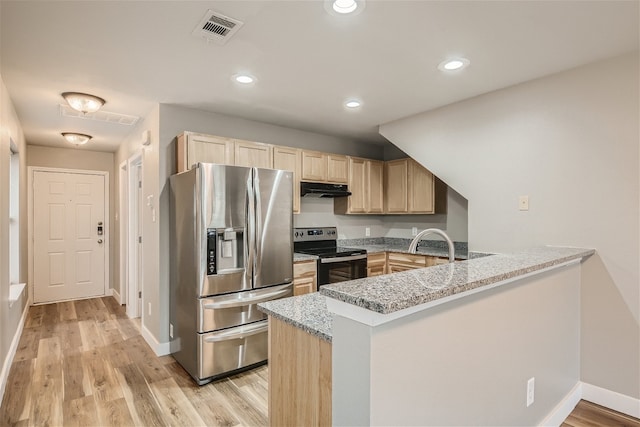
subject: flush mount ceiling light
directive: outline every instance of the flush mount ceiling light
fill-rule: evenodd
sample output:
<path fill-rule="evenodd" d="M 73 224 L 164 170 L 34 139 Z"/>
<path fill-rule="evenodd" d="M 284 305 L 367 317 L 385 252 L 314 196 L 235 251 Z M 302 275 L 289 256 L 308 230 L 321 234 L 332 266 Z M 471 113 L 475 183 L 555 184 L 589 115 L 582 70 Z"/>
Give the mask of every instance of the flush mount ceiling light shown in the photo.
<path fill-rule="evenodd" d="M 104 105 L 106 101 L 99 97 L 92 95 L 83 93 L 75 92 L 65 92 L 61 95 L 66 101 L 70 107 L 84 114 L 93 113 L 97 111 Z"/>
<path fill-rule="evenodd" d="M 345 107 L 352 110 L 355 109 L 359 108 L 362 104 L 361 101 L 354 99 L 350 99 L 345 102 Z"/>
<path fill-rule="evenodd" d="M 66 132 L 63 132 L 62 135 L 65 139 L 68 142 L 72 144 L 78 145 L 82 145 L 87 143 L 91 138 L 92 140 L 92 136 L 86 134 Z"/>
<path fill-rule="evenodd" d="M 357 14 L 361 12 L 364 8 L 365 0 L 325 0 L 325 8 L 327 12 L 333 15 L 342 15 Z"/>
<path fill-rule="evenodd" d="M 249 74 L 244 73 L 240 73 L 232 76 L 232 80 L 237 83 L 239 83 L 245 85 L 249 85 L 256 82 L 257 80 L 255 77 Z"/>
<path fill-rule="evenodd" d="M 442 71 L 448 72 L 455 71 L 459 71 L 467 67 L 470 63 L 469 59 L 463 58 L 451 58 L 453 59 L 448 59 L 442 62 L 438 65 L 438 69 Z"/>

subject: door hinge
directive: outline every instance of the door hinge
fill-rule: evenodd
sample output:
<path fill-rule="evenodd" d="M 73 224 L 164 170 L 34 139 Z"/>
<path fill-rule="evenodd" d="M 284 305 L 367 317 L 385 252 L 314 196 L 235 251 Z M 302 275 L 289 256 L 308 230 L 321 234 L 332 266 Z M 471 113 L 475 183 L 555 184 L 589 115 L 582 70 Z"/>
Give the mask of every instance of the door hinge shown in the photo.
<path fill-rule="evenodd" d="M 139 236 L 138 239 L 138 243 L 142 243 L 142 236 Z"/>
<path fill-rule="evenodd" d="M 139 181 L 138 184 L 138 188 L 142 188 L 142 181 Z"/>
<path fill-rule="evenodd" d="M 138 296 L 140 299 L 142 296 L 142 295 L 141 291 L 139 291 Z"/>

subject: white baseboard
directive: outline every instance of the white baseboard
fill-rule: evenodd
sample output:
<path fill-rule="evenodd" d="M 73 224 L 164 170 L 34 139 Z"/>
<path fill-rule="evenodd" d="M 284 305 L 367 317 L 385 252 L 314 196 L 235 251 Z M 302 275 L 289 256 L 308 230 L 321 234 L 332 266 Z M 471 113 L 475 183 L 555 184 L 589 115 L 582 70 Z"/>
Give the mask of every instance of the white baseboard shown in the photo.
<path fill-rule="evenodd" d="M 625 395 L 587 383 L 582 383 L 582 399 L 637 418 L 640 418 L 640 399 L 638 399 Z"/>
<path fill-rule="evenodd" d="M 104 295 L 107 296 L 112 296 L 113 294 L 113 288 L 107 288 L 107 289 Z"/>
<path fill-rule="evenodd" d="M 159 343 L 155 337 L 143 324 L 141 327 L 141 333 L 146 342 L 150 346 L 157 356 L 162 356 L 170 354 L 170 342 L 164 343 Z"/>
<path fill-rule="evenodd" d="M 30 306 L 30 300 L 27 300 L 17 329 L 12 340 L 9 350 L 3 364 L 2 369 L 0 372 L 0 402 L 2 402 L 11 366 L 16 353 Z"/>
<path fill-rule="evenodd" d="M 539 425 L 542 426 L 551 426 L 556 427 L 560 426 L 575 408 L 581 399 L 582 395 L 582 383 L 578 381 L 573 388 L 552 411 Z"/>
<path fill-rule="evenodd" d="M 122 305 L 121 301 L 121 297 L 119 293 L 116 289 L 112 288 L 111 289 L 111 295 L 115 298 L 118 303 L 118 304 Z"/>

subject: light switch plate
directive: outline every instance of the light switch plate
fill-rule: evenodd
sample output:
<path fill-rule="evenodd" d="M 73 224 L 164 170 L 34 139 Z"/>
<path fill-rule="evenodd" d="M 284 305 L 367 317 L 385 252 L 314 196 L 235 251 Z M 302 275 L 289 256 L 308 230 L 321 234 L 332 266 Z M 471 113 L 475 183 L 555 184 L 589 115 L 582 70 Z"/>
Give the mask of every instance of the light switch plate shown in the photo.
<path fill-rule="evenodd" d="M 529 209 L 529 196 L 525 196 L 519 196 L 519 210 L 522 211 L 528 211 Z"/>

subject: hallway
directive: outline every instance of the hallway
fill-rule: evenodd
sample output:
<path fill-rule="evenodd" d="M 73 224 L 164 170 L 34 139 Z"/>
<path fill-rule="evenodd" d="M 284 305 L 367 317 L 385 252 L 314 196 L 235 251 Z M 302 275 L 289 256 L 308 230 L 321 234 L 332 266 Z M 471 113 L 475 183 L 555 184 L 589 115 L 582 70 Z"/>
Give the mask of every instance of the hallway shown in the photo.
<path fill-rule="evenodd" d="M 30 307 L 20 342 L 12 365 L 0 411 L 0 425 L 103 426 L 222 425 L 267 425 L 267 370 L 266 366 L 201 387 L 197 386 L 184 370 L 169 356 L 157 357 L 140 335 L 139 321 L 128 319 L 123 308 L 111 296 Z"/>

